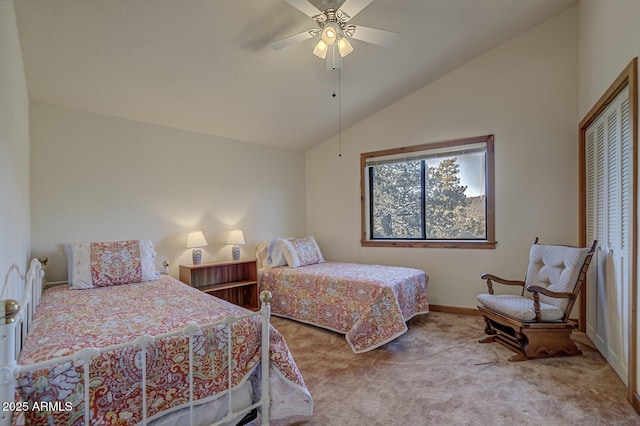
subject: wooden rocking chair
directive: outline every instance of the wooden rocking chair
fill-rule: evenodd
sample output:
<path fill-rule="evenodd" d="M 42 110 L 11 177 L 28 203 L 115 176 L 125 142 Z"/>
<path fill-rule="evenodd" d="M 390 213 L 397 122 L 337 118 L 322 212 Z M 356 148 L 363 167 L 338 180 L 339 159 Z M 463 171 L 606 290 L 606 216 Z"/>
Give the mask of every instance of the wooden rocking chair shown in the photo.
<path fill-rule="evenodd" d="M 589 249 L 555 245 L 540 245 L 537 236 L 530 252 L 530 260 L 525 281 L 506 280 L 487 273 L 480 275 L 488 284 L 488 294 L 482 294 L 477 297 L 479 303 L 478 307 L 485 320 L 485 336 L 479 343 L 497 342 L 516 352 L 508 361 L 517 361 L 556 356 L 577 355 L 582 354 L 570 337 L 575 324 L 567 320 L 586 277 L 586 273 L 597 244 L 595 240 Z M 494 295 L 493 282 L 508 285 L 522 286 L 521 295 Z"/>

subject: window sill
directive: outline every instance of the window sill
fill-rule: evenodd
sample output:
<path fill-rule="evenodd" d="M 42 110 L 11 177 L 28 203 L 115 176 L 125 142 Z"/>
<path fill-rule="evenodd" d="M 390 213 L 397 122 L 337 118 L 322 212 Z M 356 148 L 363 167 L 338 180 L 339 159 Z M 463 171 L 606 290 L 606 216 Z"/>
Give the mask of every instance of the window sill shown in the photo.
<path fill-rule="evenodd" d="M 417 248 L 449 248 L 472 249 L 495 249 L 497 242 L 493 241 L 480 240 L 480 241 L 469 240 L 453 241 L 440 241 L 396 240 L 365 240 L 360 242 L 362 247 L 394 247 Z"/>

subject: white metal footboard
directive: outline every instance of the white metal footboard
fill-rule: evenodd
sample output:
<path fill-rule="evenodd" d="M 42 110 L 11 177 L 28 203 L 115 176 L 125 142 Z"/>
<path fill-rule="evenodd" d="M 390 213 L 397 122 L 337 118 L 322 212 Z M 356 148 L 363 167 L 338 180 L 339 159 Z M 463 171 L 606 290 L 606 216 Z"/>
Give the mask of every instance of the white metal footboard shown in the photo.
<path fill-rule="evenodd" d="M 15 410 L 15 384 L 17 375 L 61 363 L 70 362 L 83 367 L 84 397 L 84 417 L 86 426 L 90 424 L 90 375 L 89 369 L 92 358 L 105 353 L 131 347 L 139 348 L 141 352 L 142 402 L 141 424 L 146 425 L 149 420 L 147 402 L 147 347 L 154 341 L 181 335 L 188 337 L 189 345 L 189 401 L 188 405 L 190 424 L 194 423 L 194 406 L 198 402 L 194 400 L 193 353 L 194 337 L 202 331 L 223 325 L 228 337 L 227 354 L 227 406 L 226 415 L 211 426 L 219 425 L 240 419 L 253 409 L 261 408 L 262 425 L 268 425 L 270 400 L 269 389 L 269 326 L 271 294 L 267 291 L 261 292 L 261 311 L 241 316 L 231 316 L 218 321 L 203 325 L 191 324 L 182 329 L 156 336 L 143 335 L 130 342 L 103 348 L 84 348 L 71 355 L 25 366 L 17 365 L 17 359 L 30 327 L 33 313 L 41 297 L 44 272 L 39 261 L 34 258 L 26 277 L 26 286 L 20 303 L 12 300 L 0 301 L 0 397 L 3 405 L 0 414 L 0 426 L 10 426 L 12 421 L 12 414 Z M 258 316 L 261 316 L 261 391 L 259 401 L 239 411 L 232 410 L 232 348 L 231 327 L 235 322 Z"/>

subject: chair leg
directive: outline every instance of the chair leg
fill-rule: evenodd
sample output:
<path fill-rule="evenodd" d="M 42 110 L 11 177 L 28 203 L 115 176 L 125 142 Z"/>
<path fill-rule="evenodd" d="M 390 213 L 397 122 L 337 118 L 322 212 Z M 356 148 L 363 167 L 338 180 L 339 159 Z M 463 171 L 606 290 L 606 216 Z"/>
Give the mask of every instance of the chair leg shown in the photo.
<path fill-rule="evenodd" d="M 491 324 L 491 322 L 488 317 L 484 317 L 484 334 L 487 334 L 478 341 L 481 343 L 491 343 L 496 341 L 496 332 Z"/>
<path fill-rule="evenodd" d="M 518 352 L 507 359 L 510 362 L 514 362 L 525 361 L 533 358 L 531 358 L 522 353 Z"/>
<path fill-rule="evenodd" d="M 484 331 L 486 335 L 479 340 L 479 343 L 488 343 L 495 342 L 495 331 L 492 325 L 491 326 L 491 322 L 485 315 L 484 319 L 485 323 L 485 327 Z"/>
<path fill-rule="evenodd" d="M 485 327 L 484 331 L 487 335 L 491 336 L 495 335 L 495 330 L 492 325 L 491 320 L 485 316 L 484 319 L 485 323 Z"/>

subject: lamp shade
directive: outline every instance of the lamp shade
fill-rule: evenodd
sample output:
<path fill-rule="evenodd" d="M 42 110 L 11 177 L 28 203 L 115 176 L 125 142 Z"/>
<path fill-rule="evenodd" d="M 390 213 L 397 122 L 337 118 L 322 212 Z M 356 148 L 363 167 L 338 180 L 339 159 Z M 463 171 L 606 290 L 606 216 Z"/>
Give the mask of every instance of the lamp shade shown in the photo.
<path fill-rule="evenodd" d="M 241 245 L 245 244 L 245 240 L 244 238 L 243 231 L 239 229 L 235 229 L 230 231 L 229 236 L 227 242 L 227 244 L 232 245 Z"/>
<path fill-rule="evenodd" d="M 206 240 L 202 231 L 194 231 L 188 233 L 186 247 L 191 248 L 204 247 L 208 245 Z"/>

